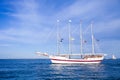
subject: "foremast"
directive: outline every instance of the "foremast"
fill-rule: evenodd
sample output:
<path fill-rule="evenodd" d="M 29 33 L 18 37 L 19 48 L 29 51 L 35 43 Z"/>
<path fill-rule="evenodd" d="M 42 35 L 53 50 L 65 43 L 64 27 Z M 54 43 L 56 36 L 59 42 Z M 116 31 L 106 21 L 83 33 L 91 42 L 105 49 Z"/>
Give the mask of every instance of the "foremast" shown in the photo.
<path fill-rule="evenodd" d="M 82 30 L 82 23 L 81 25 L 82 21 L 80 21 L 80 53 L 83 54 L 83 43 Z"/>
<path fill-rule="evenodd" d="M 59 26 L 59 22 L 61 21 L 57 20 L 57 54 L 60 55 L 60 37 Z"/>

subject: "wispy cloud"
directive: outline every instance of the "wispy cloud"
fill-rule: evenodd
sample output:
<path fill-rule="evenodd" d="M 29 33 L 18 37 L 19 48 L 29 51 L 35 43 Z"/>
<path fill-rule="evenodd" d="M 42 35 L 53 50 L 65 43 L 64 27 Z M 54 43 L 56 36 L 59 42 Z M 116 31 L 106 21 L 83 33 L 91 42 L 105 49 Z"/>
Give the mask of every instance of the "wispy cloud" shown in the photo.
<path fill-rule="evenodd" d="M 0 31 L 1 35 L 0 33 L 1 37 L 0 36 L 1 40 L 8 40 L 21 42 L 28 43 L 42 43 L 48 39 L 48 38 L 50 36 L 52 35 L 51 32 L 55 29 L 50 30 L 52 29 L 48 27 L 45 27 L 47 26 L 43 24 L 45 24 L 44 22 L 46 21 L 43 21 L 44 19 L 40 13 L 38 3 L 33 0 L 30 0 L 29 2 L 25 0 L 21 0 L 23 1 L 20 1 L 15 4 L 14 2 L 9 4 L 12 4 L 13 10 L 16 12 L 12 13 L 9 13 L 8 16 L 11 16 L 15 18 L 16 19 L 11 21 L 11 25 L 8 26 L 8 29 L 2 30 Z"/>
<path fill-rule="evenodd" d="M 88 2 L 84 1 L 78 1 L 80 0 L 77 1 L 71 5 L 67 7 L 63 8 L 63 10 L 59 11 L 60 12 L 56 15 L 61 18 L 62 18 L 62 20 L 68 19 L 67 20 L 71 18 L 87 19 L 91 18 L 90 19 L 93 17 L 95 17 L 95 16 L 100 14 L 99 11 L 100 13 L 102 8 L 100 8 L 104 5 L 103 2 L 93 0 L 91 1 L 86 1 Z"/>
<path fill-rule="evenodd" d="M 0 14 L 3 15 L 1 19 L 0 20 L 6 23 L 0 23 L 1 24 L 2 24 L 0 32 L 0 38 L 1 44 L 0 46 L 8 46 L 14 44 L 12 45 L 21 44 L 38 44 L 42 45 L 47 43 L 50 47 L 50 44 L 55 43 L 56 43 L 56 20 L 59 19 L 60 19 L 60 28 L 61 36 L 68 40 L 68 20 L 70 19 L 72 20 L 71 27 L 73 37 L 74 35 L 78 35 L 74 37 L 78 39 L 79 31 L 79 23 L 82 18 L 83 22 L 83 29 L 85 29 L 89 25 L 92 20 L 94 21 L 94 33 L 96 33 L 96 35 L 94 36 L 100 37 L 106 39 L 110 39 L 110 38 L 114 39 L 118 39 L 120 34 L 119 32 L 120 26 L 119 28 L 120 23 L 120 19 L 119 15 L 120 11 L 118 11 L 118 6 L 119 8 L 118 2 L 120 1 L 116 0 L 115 1 L 103 0 L 104 1 L 93 0 L 89 1 L 85 0 L 79 0 L 71 1 L 71 3 L 68 2 L 70 1 L 64 1 L 60 4 L 56 1 L 51 4 L 46 1 L 38 0 L 22 0 L 18 1 L 14 0 L 16 1 L 10 1 L 3 3 L 5 4 L 0 3 L 0 4 L 4 5 L 8 5 L 6 6 L 1 6 L 7 11 L 1 11 Z M 78 46 L 77 42 L 74 46 Z M 5 20 L 4 17 L 5 15 L 6 17 L 7 18 Z M 6 22 L 6 20 L 7 19 L 8 22 Z M 6 28 L 2 28 L 5 27 L 6 25 Z M 4 43 L 1 42 L 4 41 Z M 42 47 L 41 47 L 42 49 L 44 48 Z M 67 40 L 66 43 L 67 45 Z"/>
<path fill-rule="evenodd" d="M 1 39 L 7 39 L 19 41 L 26 42 L 30 42 L 43 41 L 43 39 L 48 39 L 45 37 L 49 37 L 53 34 L 49 34 L 48 36 L 48 32 L 51 33 L 57 32 L 55 30 L 56 24 L 55 22 L 57 18 L 63 20 L 63 21 L 65 20 L 77 18 L 75 19 L 78 20 L 82 19 L 88 21 L 100 18 L 101 21 L 102 19 L 104 20 L 99 22 L 94 23 L 96 24 L 100 24 L 96 26 L 98 26 L 98 29 L 95 30 L 98 32 L 109 32 L 115 30 L 117 30 L 119 27 L 119 19 L 115 19 L 106 21 L 106 23 L 104 26 L 104 22 L 103 22 L 106 18 L 106 17 L 110 16 L 108 13 L 105 17 L 104 14 L 105 14 L 104 12 L 107 2 L 108 1 L 94 1 L 96 0 L 88 1 L 77 1 L 70 5 L 64 8 L 57 12 L 55 12 L 54 15 L 50 16 L 49 16 L 42 14 L 41 13 L 43 9 L 41 11 L 40 7 L 44 7 L 43 6 L 43 3 L 42 6 L 41 5 L 41 4 L 37 2 L 39 1 L 31 0 L 29 2 L 26 0 L 22 0 L 15 3 L 16 2 L 11 2 L 9 3 L 13 6 L 11 8 L 15 11 L 8 14 L 8 15 L 13 17 L 15 19 L 11 20 L 11 25 L 9 25 L 8 29 L 3 30 L 3 32 L 1 29 Z M 64 24 L 66 25 L 62 25 L 61 30 L 65 30 L 65 32 L 67 28 L 64 28 L 68 25 Z M 46 21 L 47 20 L 47 16 L 50 20 Z M 50 30 L 52 29 L 48 26 L 50 26 L 54 29 Z M 52 24 L 54 21 L 54 25 Z M 109 31 L 106 30 L 110 29 L 109 30 Z M 55 14 L 56 13 L 56 16 Z M 73 23 L 74 25 L 74 22 Z M 79 26 L 79 23 L 78 24 Z M 113 26 L 115 27 L 112 27 Z"/>

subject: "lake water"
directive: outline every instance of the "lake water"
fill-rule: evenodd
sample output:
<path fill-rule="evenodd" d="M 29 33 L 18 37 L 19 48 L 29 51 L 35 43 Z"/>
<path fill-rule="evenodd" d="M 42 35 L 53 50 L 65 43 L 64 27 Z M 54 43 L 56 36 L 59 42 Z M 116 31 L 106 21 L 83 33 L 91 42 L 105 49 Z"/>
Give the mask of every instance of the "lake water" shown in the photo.
<path fill-rule="evenodd" d="M 120 80 L 120 59 L 112 60 L 109 59 L 105 60 L 100 64 L 51 64 L 49 60 L 47 59 L 0 59 L 0 80 L 89 80 Z"/>

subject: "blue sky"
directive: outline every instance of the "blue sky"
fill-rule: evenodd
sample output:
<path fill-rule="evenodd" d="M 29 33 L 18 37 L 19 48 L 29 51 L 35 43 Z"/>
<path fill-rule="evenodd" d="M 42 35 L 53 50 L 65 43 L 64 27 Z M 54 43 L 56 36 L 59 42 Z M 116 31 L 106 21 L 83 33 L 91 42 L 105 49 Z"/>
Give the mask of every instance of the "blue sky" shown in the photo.
<path fill-rule="evenodd" d="M 75 39 L 73 43 L 73 52 L 78 53 L 79 53 L 79 28 L 80 20 L 82 20 L 82 26 L 84 31 L 83 32 L 87 34 L 89 34 L 89 27 L 92 20 L 94 22 L 93 27 L 95 29 L 93 29 L 96 39 L 99 39 L 98 46 L 99 44 L 99 48 L 98 52 L 102 52 L 107 53 L 109 58 L 113 53 L 118 57 L 120 57 L 120 5 L 120 1 L 118 0 L 66 0 L 0 0 L 0 58 L 39 58 L 38 56 L 34 54 L 36 51 L 47 52 L 50 54 L 56 53 L 56 24 L 57 24 L 56 20 L 59 19 L 60 21 L 60 31 L 61 35 L 64 39 L 61 48 L 61 52 L 63 53 L 67 53 L 68 51 L 68 20 L 71 19 L 72 21 L 71 25 L 72 33 L 71 31 L 72 35 Z M 90 42 L 87 42 L 88 46 L 83 46 L 88 50 L 84 50 L 84 52 L 90 51 Z M 89 37 L 88 36 L 88 41 L 90 41 Z"/>

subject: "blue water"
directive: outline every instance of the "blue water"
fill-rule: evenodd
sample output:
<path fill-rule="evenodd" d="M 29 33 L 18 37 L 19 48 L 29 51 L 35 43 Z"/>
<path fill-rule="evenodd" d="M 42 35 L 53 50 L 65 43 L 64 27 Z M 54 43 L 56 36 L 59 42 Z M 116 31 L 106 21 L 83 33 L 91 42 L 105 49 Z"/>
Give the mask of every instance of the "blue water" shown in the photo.
<path fill-rule="evenodd" d="M 50 61 L 46 59 L 1 59 L 0 62 L 0 80 L 89 80 L 120 80 L 120 59 L 114 60 L 109 60 L 111 59 L 105 60 L 100 64 L 93 64 L 95 65 L 87 64 L 50 64 Z"/>

